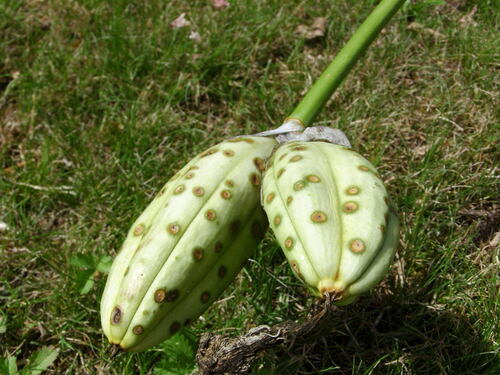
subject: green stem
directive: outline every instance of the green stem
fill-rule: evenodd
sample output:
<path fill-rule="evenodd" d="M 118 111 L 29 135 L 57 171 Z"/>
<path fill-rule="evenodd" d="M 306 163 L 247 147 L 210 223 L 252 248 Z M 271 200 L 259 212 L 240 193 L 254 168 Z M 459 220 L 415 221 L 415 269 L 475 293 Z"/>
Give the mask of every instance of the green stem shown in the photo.
<path fill-rule="evenodd" d="M 298 120 L 305 126 L 310 125 L 336 89 L 340 84 L 353 66 L 366 50 L 379 33 L 384 26 L 402 5 L 406 0 L 382 0 L 358 29 L 311 88 L 306 95 L 288 118 Z"/>

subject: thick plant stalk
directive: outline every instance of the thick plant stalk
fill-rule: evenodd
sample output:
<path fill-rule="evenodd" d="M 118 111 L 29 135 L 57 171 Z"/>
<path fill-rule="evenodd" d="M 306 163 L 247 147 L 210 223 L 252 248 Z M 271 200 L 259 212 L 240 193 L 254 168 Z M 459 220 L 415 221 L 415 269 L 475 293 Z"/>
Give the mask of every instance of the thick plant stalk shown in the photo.
<path fill-rule="evenodd" d="M 352 68 L 380 32 L 385 25 L 403 4 L 406 0 L 382 0 L 362 24 L 310 89 L 296 108 L 286 120 L 297 120 L 305 126 L 309 126 L 314 120 L 316 116 Z"/>

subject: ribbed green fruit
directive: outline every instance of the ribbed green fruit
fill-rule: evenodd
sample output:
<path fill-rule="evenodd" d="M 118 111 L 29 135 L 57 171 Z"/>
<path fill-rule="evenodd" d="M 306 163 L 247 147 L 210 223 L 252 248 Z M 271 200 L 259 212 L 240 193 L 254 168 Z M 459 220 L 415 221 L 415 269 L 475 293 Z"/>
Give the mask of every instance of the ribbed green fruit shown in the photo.
<path fill-rule="evenodd" d="M 166 339 L 197 317 L 212 303 L 235 277 L 257 245 L 267 228 L 267 220 L 259 201 L 262 172 L 265 166 L 264 160 L 269 156 L 276 143 L 273 139 L 258 137 L 244 137 L 225 141 L 200 154 L 191 161 L 170 180 L 132 226 L 120 252 L 113 263 L 101 301 L 101 323 L 105 334 L 110 341 L 129 351 L 139 351 L 144 350 Z"/>
<path fill-rule="evenodd" d="M 339 304 L 346 304 L 354 301 L 358 295 L 370 289 L 382 279 L 386 272 L 395 252 L 399 236 L 399 225 L 397 216 L 390 206 L 388 195 L 374 167 L 360 155 L 348 148 L 330 143 L 316 142 L 288 142 L 279 147 L 270 161 L 263 180 L 263 204 L 271 226 L 295 274 L 308 285 L 313 293 L 320 296 L 327 292 L 335 295 Z"/>

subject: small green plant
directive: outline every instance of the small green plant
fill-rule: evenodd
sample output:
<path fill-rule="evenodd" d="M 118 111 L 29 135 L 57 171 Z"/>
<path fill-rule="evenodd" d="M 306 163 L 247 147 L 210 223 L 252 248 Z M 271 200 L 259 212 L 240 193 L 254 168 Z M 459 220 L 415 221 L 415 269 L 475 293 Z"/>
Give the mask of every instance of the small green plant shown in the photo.
<path fill-rule="evenodd" d="M 163 352 L 162 358 L 155 368 L 153 373 L 156 375 L 185 375 L 191 373 L 195 368 L 196 342 L 197 344 L 196 336 L 189 331 L 185 329 L 160 345 L 160 352 Z"/>
<path fill-rule="evenodd" d="M 8 356 L 4 358 L 0 358 L 0 373 L 3 375 L 38 375 L 47 369 L 55 361 L 59 354 L 59 349 L 48 346 L 45 346 L 30 356 L 28 363 L 22 370 L 18 370 L 16 356 Z"/>
<path fill-rule="evenodd" d="M 81 294 L 86 294 L 93 288 L 96 278 L 103 274 L 107 274 L 109 272 L 112 262 L 112 257 L 107 255 L 99 256 L 101 257 L 91 254 L 76 254 L 71 257 L 70 263 L 75 273 L 75 278 L 76 286 L 80 293 Z"/>

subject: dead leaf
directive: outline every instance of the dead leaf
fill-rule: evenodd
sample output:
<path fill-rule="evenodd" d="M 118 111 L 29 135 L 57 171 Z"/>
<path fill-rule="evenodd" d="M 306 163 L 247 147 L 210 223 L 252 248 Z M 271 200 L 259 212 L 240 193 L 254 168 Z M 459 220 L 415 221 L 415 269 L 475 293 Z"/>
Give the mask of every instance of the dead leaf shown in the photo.
<path fill-rule="evenodd" d="M 425 145 L 421 145 L 421 146 L 414 147 L 412 150 L 414 155 L 418 157 L 425 155 L 429 149 L 429 146 Z"/>
<path fill-rule="evenodd" d="M 230 6 L 230 4 L 228 1 L 224 0 L 212 0 L 212 5 L 215 9 L 219 9 L 221 10 L 226 8 Z"/>
<path fill-rule="evenodd" d="M 458 10 L 459 8 L 464 6 L 466 2 L 466 0 L 445 0 L 448 6 L 455 10 Z"/>
<path fill-rule="evenodd" d="M 328 21 L 327 17 L 316 17 L 313 21 L 312 25 L 309 27 L 305 25 L 299 25 L 296 30 L 297 34 L 303 37 L 308 40 L 311 40 L 323 37 L 325 34 Z"/>
<path fill-rule="evenodd" d="M 467 26 L 473 25 L 471 26 L 476 26 L 477 24 L 473 19 L 473 18 L 477 11 L 477 6 L 474 6 L 472 10 L 467 14 L 462 17 L 459 21 L 462 25 Z"/>
<path fill-rule="evenodd" d="M 423 25 L 416 22 L 412 22 L 406 27 L 410 30 L 427 34 L 432 36 L 437 39 L 442 39 L 446 37 L 445 35 L 433 29 L 424 27 Z"/>
<path fill-rule="evenodd" d="M 185 18 L 186 14 L 184 13 L 182 13 L 182 14 L 169 24 L 170 28 L 175 29 L 189 26 L 190 24 L 190 22 Z"/>
<path fill-rule="evenodd" d="M 500 211 L 496 210 L 474 209 L 460 209 L 459 212 L 462 215 L 480 217 L 486 217 L 493 218 L 500 217 Z"/>
<path fill-rule="evenodd" d="M 7 168 L 3 168 L 5 169 L 3 170 L 5 174 L 13 174 L 15 173 L 15 169 L 12 167 L 5 167 Z"/>
<path fill-rule="evenodd" d="M 47 335 L 47 331 L 43 325 L 39 322 L 37 322 L 37 327 L 40 334 L 40 338 L 42 338 L 42 339 Z"/>
<path fill-rule="evenodd" d="M 200 43 L 202 41 L 199 33 L 195 31 L 191 31 L 189 35 L 189 39 L 194 40 L 196 42 Z"/>
<path fill-rule="evenodd" d="M 491 240 L 488 245 L 492 248 L 496 248 L 500 243 L 500 231 L 497 231 L 494 236 Z"/>
<path fill-rule="evenodd" d="M 0 222 L 0 233 L 5 232 L 9 229 L 9 227 L 5 222 L 1 221 Z"/>

